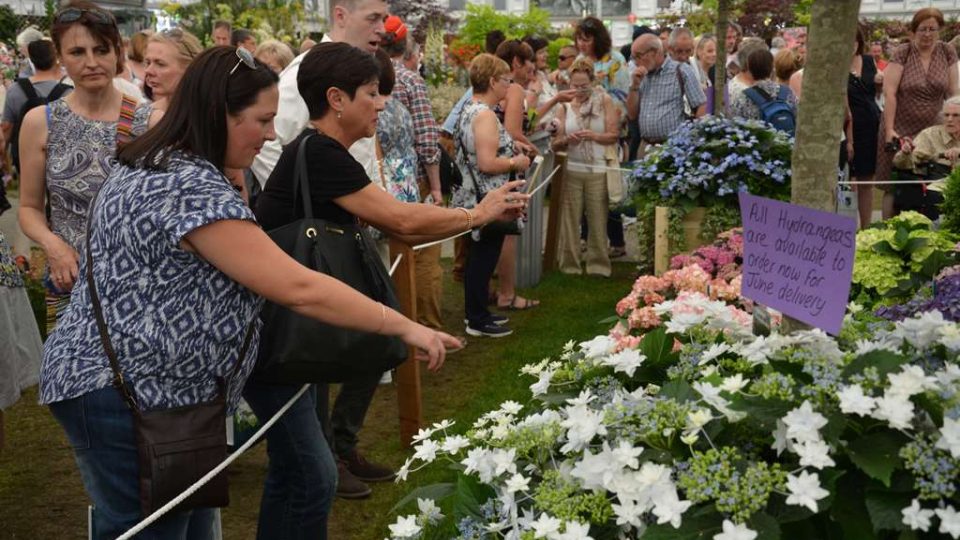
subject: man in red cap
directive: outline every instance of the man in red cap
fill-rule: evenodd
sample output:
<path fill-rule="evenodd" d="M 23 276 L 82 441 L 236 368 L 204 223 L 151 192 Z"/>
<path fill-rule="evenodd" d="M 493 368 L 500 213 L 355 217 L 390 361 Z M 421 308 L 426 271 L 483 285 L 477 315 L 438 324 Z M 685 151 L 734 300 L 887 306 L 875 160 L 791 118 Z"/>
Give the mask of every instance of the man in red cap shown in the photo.
<path fill-rule="evenodd" d="M 343 498 L 355 499 L 368 497 L 372 491 L 366 482 L 387 481 L 395 477 L 393 469 L 366 460 L 356 449 L 358 435 L 380 379 L 378 375 L 368 381 L 357 381 L 343 384 L 327 424 L 325 418 L 328 389 L 323 385 L 318 386 L 318 412 L 322 423 L 330 428 L 331 447 L 338 462 L 338 480 L 337 495 Z M 279 90 L 280 97 L 277 114 L 273 121 L 277 139 L 265 144 L 251 168 L 261 186 L 267 181 L 281 154 L 283 146 L 296 138 L 309 124 L 309 114 L 305 103 L 298 90 L 297 77 L 305 52 L 295 58 L 280 75 Z M 380 46 L 387 14 L 387 3 L 383 0 L 332 0 L 331 28 L 321 42 L 343 42 L 374 54 Z M 378 178 L 378 172 L 374 137 L 357 141 L 349 150 L 354 158 L 363 166 L 369 178 Z"/>

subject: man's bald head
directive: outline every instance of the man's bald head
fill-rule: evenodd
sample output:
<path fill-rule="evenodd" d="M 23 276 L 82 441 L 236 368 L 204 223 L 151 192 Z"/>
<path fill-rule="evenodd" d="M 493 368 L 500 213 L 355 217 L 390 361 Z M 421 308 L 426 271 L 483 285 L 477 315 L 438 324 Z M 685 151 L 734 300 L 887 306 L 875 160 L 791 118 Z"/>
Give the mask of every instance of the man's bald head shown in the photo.
<path fill-rule="evenodd" d="M 663 45 L 657 34 L 643 34 L 635 39 L 631 48 L 631 52 L 635 64 L 644 66 L 650 69 L 657 67 L 662 63 L 663 57 Z"/>

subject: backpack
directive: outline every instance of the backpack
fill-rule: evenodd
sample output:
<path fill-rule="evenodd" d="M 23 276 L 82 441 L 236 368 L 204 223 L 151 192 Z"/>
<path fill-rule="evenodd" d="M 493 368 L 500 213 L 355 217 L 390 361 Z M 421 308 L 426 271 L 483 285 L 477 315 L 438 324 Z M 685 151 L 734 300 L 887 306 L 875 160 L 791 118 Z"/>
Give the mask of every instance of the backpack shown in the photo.
<path fill-rule="evenodd" d="M 16 82 L 27 98 L 26 102 L 19 112 L 13 127 L 11 144 L 12 158 L 14 166 L 19 170 L 19 134 L 22 123 L 27 113 L 35 107 L 45 105 L 62 97 L 69 90 L 73 90 L 72 86 L 59 82 L 51 90 L 47 96 L 42 97 L 37 93 L 35 88 L 28 78 L 20 78 Z"/>
<path fill-rule="evenodd" d="M 745 95 L 759 108 L 762 120 L 778 130 L 794 136 L 796 128 L 796 109 L 788 102 L 789 88 L 783 85 L 779 85 L 779 90 L 775 98 L 757 85 L 744 90 Z"/>

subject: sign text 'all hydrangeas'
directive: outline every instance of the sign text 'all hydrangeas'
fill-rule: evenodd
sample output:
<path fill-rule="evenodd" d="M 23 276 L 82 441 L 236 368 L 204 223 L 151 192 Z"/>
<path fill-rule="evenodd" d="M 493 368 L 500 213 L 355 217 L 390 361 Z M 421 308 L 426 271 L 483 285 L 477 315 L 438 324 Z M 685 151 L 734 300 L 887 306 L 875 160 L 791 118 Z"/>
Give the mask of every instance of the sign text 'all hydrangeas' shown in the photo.
<path fill-rule="evenodd" d="M 835 335 L 840 331 L 849 296 L 856 241 L 856 221 L 846 217 L 747 194 L 741 192 L 740 197 L 744 244 L 742 295 Z"/>

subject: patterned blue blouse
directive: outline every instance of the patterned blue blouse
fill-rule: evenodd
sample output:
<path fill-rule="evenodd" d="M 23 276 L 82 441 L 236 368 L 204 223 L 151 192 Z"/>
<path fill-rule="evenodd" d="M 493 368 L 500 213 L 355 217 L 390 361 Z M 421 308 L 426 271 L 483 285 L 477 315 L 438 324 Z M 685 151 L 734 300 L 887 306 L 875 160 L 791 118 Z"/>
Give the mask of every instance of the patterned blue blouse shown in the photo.
<path fill-rule="evenodd" d="M 233 371 L 247 326 L 258 314 L 263 300 L 196 255 L 181 249 L 180 242 L 190 231 L 219 220 L 255 220 L 252 213 L 221 173 L 207 161 L 175 152 L 165 172 L 117 166 L 99 192 L 89 233 L 94 262 L 94 277 L 109 330 L 125 378 L 133 387 L 141 410 L 164 409 L 210 401 L 218 393 L 217 378 L 227 378 Z M 112 385 L 112 373 L 98 335 L 86 280 L 86 259 L 81 255 L 79 275 L 70 304 L 45 346 L 41 372 L 41 404 L 47 404 L 70 399 Z M 255 360 L 259 337 L 255 332 L 242 368 L 229 383 L 228 405 L 232 411 Z"/>

